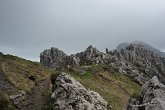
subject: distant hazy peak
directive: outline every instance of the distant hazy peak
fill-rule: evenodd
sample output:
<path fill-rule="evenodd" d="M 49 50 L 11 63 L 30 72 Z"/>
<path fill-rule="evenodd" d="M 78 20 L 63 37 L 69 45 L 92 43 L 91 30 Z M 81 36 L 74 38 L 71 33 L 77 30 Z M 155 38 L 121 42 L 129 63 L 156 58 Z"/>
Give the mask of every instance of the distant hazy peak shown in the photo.
<path fill-rule="evenodd" d="M 118 51 L 119 51 L 124 48 L 128 47 L 130 44 L 131 43 L 122 43 L 118 45 L 116 49 Z"/>
<path fill-rule="evenodd" d="M 130 44 L 137 45 L 138 45 L 149 48 L 150 46 L 150 48 L 154 48 L 155 47 L 153 47 L 147 43 L 146 43 L 139 41 L 134 41 Z M 157 50 L 158 50 L 159 49 L 157 49 Z M 156 48 L 155 48 L 155 49 L 156 49 Z"/>
<path fill-rule="evenodd" d="M 121 50 L 122 49 L 123 49 L 131 45 L 132 45 L 144 48 L 151 51 L 156 55 L 160 56 L 161 57 L 165 57 L 165 53 L 157 49 L 146 43 L 139 41 L 134 41 L 131 43 L 122 43 L 117 46 L 116 50 L 120 52 Z"/>

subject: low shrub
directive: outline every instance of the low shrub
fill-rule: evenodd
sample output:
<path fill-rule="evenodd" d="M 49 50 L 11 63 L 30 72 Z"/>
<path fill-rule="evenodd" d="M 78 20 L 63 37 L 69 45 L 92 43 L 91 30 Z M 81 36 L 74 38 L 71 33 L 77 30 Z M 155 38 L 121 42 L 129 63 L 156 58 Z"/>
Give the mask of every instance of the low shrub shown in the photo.
<path fill-rule="evenodd" d="M 0 92 L 0 109 L 3 110 L 7 109 L 9 105 L 9 98 L 7 94 Z"/>

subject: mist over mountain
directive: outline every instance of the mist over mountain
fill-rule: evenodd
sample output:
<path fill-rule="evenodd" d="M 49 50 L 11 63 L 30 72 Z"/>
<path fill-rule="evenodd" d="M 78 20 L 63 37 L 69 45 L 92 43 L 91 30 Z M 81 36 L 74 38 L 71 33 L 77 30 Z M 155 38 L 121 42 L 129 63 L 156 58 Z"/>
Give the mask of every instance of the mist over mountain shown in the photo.
<path fill-rule="evenodd" d="M 59 0 L 28 0 L 24 1 L 18 0 L 0 0 L 1 7 L 0 12 L 1 17 L 0 18 L 0 51 L 10 54 L 15 55 L 31 60 L 39 61 L 39 53 L 46 48 L 54 47 L 62 49 L 65 53 L 69 54 L 73 53 L 77 53 L 81 51 L 89 45 L 92 45 L 103 51 L 106 47 L 110 49 L 115 49 L 118 44 L 122 42 L 131 42 L 137 40 L 148 43 L 160 50 L 165 52 L 165 47 L 164 43 L 165 39 L 164 34 L 165 36 L 165 21 L 164 23 L 165 15 L 165 1 L 163 0 L 100 0 Z"/>
<path fill-rule="evenodd" d="M 116 48 L 116 50 L 120 51 L 122 49 L 127 47 L 132 44 L 134 45 L 138 45 L 144 48 L 153 52 L 153 54 L 157 55 L 161 57 L 165 57 L 165 52 L 163 52 L 158 49 L 157 49 L 150 45 L 146 43 L 139 41 L 134 41 L 131 43 L 123 43 L 119 44 Z"/>
<path fill-rule="evenodd" d="M 165 110 L 165 36 L 165 0 L 0 0 L 0 110 Z"/>
<path fill-rule="evenodd" d="M 68 55 L 62 50 L 55 47 L 48 49 L 43 50 L 40 54 L 40 62 L 34 62 L 23 59 L 16 56 L 7 55 L 0 53 L 0 100 L 2 110 L 14 108 L 15 109 L 30 110 L 61 110 L 71 108 L 71 110 L 77 109 L 80 110 L 123 110 L 121 109 L 130 110 L 141 110 L 141 107 L 146 107 L 144 108 L 149 110 L 152 103 L 152 110 L 157 110 L 156 107 L 159 107 L 159 110 L 164 110 L 164 97 L 165 77 L 165 60 L 164 53 L 148 44 L 139 41 L 135 41 L 131 43 L 123 43 L 119 44 L 115 50 L 110 50 L 106 47 L 106 52 L 103 52 L 91 45 L 89 46 L 81 52 Z M 160 91 L 158 96 L 155 91 Z M 151 93 L 155 98 L 151 97 Z"/>

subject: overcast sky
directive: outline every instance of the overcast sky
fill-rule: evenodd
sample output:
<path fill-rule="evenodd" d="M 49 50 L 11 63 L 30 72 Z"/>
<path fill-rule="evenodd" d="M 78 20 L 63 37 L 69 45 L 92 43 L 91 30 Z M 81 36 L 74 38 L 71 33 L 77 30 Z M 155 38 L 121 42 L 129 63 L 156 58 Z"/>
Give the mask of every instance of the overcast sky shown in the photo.
<path fill-rule="evenodd" d="M 6 54 L 11 54 L 19 56 L 27 59 L 34 60 L 39 60 L 39 56 L 40 52 L 51 47 L 56 47 L 62 50 L 68 54 L 74 53 L 82 51 L 91 44 L 92 45 L 103 51 L 106 47 L 110 49 L 114 49 L 119 43 L 126 42 L 130 42 L 136 40 L 146 42 L 159 49 L 163 51 L 165 50 L 165 0 L 0 0 L 0 51 Z"/>

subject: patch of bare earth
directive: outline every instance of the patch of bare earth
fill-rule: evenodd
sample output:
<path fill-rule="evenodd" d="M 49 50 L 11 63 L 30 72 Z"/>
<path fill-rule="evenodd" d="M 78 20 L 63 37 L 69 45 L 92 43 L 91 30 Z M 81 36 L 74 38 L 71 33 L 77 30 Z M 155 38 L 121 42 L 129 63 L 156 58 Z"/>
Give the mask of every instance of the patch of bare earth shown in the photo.
<path fill-rule="evenodd" d="M 44 95 L 43 95 L 45 91 L 49 89 L 49 85 L 50 83 L 49 79 L 44 79 L 46 80 L 43 80 L 36 85 L 32 90 L 31 94 L 26 96 L 28 97 L 27 98 L 25 102 L 25 105 L 22 106 L 24 107 L 20 110 L 42 110 L 46 104 L 48 100 Z"/>

